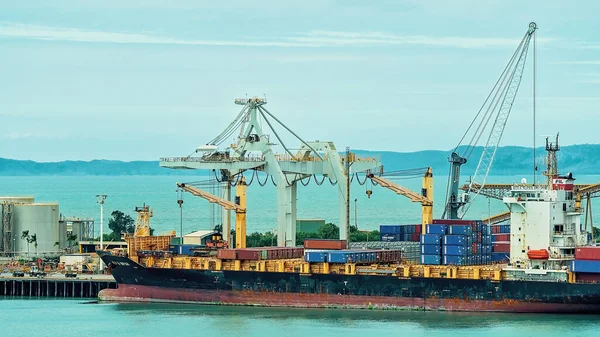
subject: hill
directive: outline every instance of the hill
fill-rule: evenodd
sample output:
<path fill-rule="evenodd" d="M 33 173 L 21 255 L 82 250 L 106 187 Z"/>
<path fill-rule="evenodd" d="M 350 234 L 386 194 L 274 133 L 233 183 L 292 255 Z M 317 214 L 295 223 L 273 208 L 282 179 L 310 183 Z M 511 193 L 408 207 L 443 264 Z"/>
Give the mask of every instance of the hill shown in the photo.
<path fill-rule="evenodd" d="M 0 175 L 5 176 L 50 175 L 197 175 L 198 171 L 188 170 L 173 170 L 161 168 L 157 161 L 134 161 L 128 162 L 109 160 L 75 161 L 67 161 L 44 163 L 31 161 L 0 158 Z M 451 151 L 433 150 L 410 152 L 401 152 L 379 151 L 355 150 L 358 155 L 366 157 L 377 157 L 382 160 L 386 171 L 431 166 L 437 175 L 446 175 L 449 168 L 447 159 Z M 600 174 L 600 168 L 596 163 L 595 159 L 600 157 L 600 144 L 581 144 L 562 147 L 558 155 L 559 166 L 560 172 L 572 172 L 576 174 Z M 533 159 L 531 148 L 512 146 L 499 147 L 490 175 L 516 175 L 531 172 Z M 476 148 L 467 163 L 463 168 L 462 174 L 466 175 L 473 174 L 483 148 Z M 545 150 L 540 147 L 537 151 L 537 164 L 540 172 L 544 171 Z"/>

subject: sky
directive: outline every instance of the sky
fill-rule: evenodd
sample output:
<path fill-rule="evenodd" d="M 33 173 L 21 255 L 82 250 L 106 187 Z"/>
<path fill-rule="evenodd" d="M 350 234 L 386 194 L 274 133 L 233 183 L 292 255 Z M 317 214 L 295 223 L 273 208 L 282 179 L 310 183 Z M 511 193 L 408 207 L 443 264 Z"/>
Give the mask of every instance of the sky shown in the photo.
<path fill-rule="evenodd" d="M 600 117 L 600 3 L 596 1 L 427 1 L 400 0 L 386 1 L 209 1 L 189 0 L 20 1 L 0 0 L 0 157 L 44 161 L 107 159 L 126 160 L 156 160 L 160 157 L 186 155 L 219 134 L 241 110 L 233 103 L 235 98 L 256 96 L 267 97 L 267 109 L 305 140 L 326 140 L 335 142 L 338 148 L 409 152 L 430 149 L 451 149 L 458 143 L 533 20 L 538 24 L 536 39 L 536 140 L 540 145 L 544 137 L 560 132 L 562 144 L 600 143 L 597 133 Z M 531 48 L 523 79 L 500 145 L 532 146 L 533 69 Z"/>

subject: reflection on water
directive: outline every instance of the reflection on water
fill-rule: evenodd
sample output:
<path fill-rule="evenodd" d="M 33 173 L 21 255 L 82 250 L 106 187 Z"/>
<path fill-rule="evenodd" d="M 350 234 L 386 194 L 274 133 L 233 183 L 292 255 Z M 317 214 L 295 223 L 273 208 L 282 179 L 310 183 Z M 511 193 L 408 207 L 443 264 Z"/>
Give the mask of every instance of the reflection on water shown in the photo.
<path fill-rule="evenodd" d="M 599 316 L 593 315 L 520 314 L 498 313 L 472 313 L 423 311 L 359 310 L 327 309 L 316 309 L 253 307 L 171 304 L 120 303 L 114 304 L 117 311 L 129 315 L 160 315 L 210 317 L 232 322 L 232 318 L 239 317 L 249 320 L 264 320 L 293 321 L 302 320 L 319 321 L 324 323 L 349 324 L 359 325 L 363 322 L 373 322 L 401 324 L 415 324 L 426 329 L 437 329 L 441 326 L 454 329 L 486 328 L 509 323 L 516 325 L 544 324 L 549 322 L 560 325 L 562 321 L 565 325 L 577 322 L 581 324 L 597 324 Z"/>

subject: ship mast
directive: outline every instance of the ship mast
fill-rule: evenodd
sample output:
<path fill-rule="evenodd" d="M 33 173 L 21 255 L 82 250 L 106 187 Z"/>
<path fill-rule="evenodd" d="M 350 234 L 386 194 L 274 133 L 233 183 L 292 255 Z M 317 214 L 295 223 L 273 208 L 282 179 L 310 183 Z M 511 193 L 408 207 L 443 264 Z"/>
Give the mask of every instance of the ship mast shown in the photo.
<path fill-rule="evenodd" d="M 556 136 L 556 141 L 553 143 L 549 141 L 548 137 L 546 137 L 546 146 L 545 148 L 547 152 L 547 170 L 543 173 L 547 177 L 548 185 L 552 185 L 552 180 L 558 178 L 558 172 L 557 157 L 556 153 L 560 150 L 559 143 L 558 138 L 559 140 L 559 133 Z"/>

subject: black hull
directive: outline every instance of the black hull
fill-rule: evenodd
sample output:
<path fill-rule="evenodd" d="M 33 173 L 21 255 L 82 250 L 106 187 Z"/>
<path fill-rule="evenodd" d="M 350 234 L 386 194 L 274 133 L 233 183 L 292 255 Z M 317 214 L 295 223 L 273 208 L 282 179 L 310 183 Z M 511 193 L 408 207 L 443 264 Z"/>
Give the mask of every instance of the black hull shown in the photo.
<path fill-rule="evenodd" d="M 294 273 L 274 273 L 242 271 L 209 271 L 182 269 L 145 268 L 126 258 L 105 255 L 101 258 L 110 266 L 121 291 L 100 293 L 100 298 L 111 300 L 120 299 L 150 301 L 264 305 L 272 306 L 333 307 L 341 306 L 362 308 L 377 307 L 470 311 L 552 312 L 600 313 L 600 284 L 586 284 L 554 282 L 473 280 L 437 278 L 412 278 L 406 279 L 388 276 L 322 274 L 302 275 Z"/>

